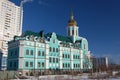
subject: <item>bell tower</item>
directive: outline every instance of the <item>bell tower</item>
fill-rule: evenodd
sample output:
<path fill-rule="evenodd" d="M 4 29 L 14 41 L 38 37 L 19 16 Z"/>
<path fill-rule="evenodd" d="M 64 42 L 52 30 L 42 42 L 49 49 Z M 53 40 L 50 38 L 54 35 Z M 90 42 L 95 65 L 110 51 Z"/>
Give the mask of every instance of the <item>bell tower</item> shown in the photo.
<path fill-rule="evenodd" d="M 79 33 L 78 30 L 77 22 L 74 20 L 74 17 L 73 12 L 71 12 L 70 19 L 68 22 L 67 31 L 67 36 L 75 37 L 80 35 L 77 33 Z"/>

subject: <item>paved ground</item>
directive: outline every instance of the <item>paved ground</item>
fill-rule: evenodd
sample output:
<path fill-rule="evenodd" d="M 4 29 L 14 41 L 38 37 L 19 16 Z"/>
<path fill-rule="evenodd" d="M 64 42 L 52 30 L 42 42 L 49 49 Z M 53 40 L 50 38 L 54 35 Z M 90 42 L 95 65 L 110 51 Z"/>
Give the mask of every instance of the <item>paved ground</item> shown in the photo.
<path fill-rule="evenodd" d="M 84 74 L 80 76 L 64 75 L 52 75 L 44 76 L 34 77 L 30 77 L 30 80 L 99 80 L 97 79 L 88 79 L 88 74 Z M 120 78 L 110 78 L 108 79 L 98 79 L 101 80 L 120 80 Z"/>

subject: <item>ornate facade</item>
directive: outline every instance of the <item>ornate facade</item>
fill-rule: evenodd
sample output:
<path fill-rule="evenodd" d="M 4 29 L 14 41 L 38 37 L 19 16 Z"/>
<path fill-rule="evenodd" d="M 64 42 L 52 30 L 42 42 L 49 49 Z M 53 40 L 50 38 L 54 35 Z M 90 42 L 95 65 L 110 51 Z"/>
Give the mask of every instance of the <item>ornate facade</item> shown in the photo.
<path fill-rule="evenodd" d="M 10 70 L 20 70 L 24 71 L 33 70 L 70 70 L 75 70 L 77 71 L 90 69 L 92 68 L 92 64 L 90 58 L 90 52 L 88 49 L 88 43 L 86 39 L 82 37 L 79 36 L 78 28 L 77 23 L 74 19 L 74 17 L 72 14 L 68 23 L 67 32 L 67 36 L 62 36 L 55 33 L 54 32 L 45 34 L 42 31 L 38 33 L 30 31 L 27 31 L 22 34 L 22 36 L 15 36 L 13 41 L 10 41 L 8 45 L 9 45 L 8 52 L 8 60 L 7 69 Z"/>

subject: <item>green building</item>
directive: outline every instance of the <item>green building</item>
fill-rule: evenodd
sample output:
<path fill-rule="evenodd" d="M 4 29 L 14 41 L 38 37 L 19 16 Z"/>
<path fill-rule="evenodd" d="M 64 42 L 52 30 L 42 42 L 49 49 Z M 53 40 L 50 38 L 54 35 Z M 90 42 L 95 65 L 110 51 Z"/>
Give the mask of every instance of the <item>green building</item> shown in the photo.
<path fill-rule="evenodd" d="M 35 70 L 39 71 L 40 69 L 43 73 L 46 70 L 57 70 L 68 71 L 68 72 L 72 70 L 79 72 L 82 70 L 87 70 L 92 68 L 91 60 L 90 59 L 91 55 L 89 50 L 88 47 L 88 43 L 87 39 L 84 38 L 79 36 L 78 32 L 79 26 L 78 28 L 77 23 L 74 19 L 74 16 L 72 15 L 71 14 L 70 19 L 68 22 L 67 32 L 67 36 L 62 36 L 55 33 L 54 32 L 45 34 L 42 31 L 38 33 L 30 31 L 27 31 L 22 34 L 22 36 L 15 36 L 13 40 L 8 43 L 8 55 L 7 70 L 18 70 L 24 73 L 29 71 L 32 70 L 36 71 Z"/>

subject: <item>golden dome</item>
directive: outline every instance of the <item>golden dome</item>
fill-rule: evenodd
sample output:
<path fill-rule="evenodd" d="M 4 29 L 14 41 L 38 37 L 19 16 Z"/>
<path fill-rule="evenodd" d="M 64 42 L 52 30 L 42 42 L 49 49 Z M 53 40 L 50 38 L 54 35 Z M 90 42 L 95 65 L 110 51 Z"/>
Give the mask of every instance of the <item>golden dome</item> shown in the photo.
<path fill-rule="evenodd" d="M 68 22 L 68 26 L 76 26 L 77 24 L 77 23 L 74 19 L 74 17 L 72 13 L 71 12 L 70 20 Z"/>

